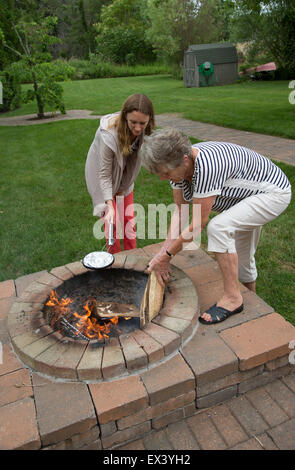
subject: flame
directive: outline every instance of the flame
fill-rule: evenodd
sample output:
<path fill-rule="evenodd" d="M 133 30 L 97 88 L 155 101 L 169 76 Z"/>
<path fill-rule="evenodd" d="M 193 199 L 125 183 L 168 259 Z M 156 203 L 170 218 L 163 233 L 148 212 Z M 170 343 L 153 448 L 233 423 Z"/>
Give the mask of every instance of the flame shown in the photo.
<path fill-rule="evenodd" d="M 54 307 L 54 314 L 51 320 L 51 328 L 52 326 L 52 329 L 57 322 L 58 326 L 61 319 L 64 315 L 69 314 L 71 310 L 68 306 L 71 302 L 72 304 L 72 299 L 68 298 L 63 298 L 60 300 L 58 299 L 57 294 L 55 290 L 51 290 L 50 298 L 46 304 L 46 306 Z"/>
<path fill-rule="evenodd" d="M 102 324 L 99 323 L 95 317 L 91 317 L 92 310 L 89 306 L 89 301 L 87 301 L 86 305 L 83 306 L 83 308 L 87 313 L 83 315 L 79 315 L 76 311 L 73 315 L 80 320 L 74 325 L 78 328 L 79 332 L 80 331 L 86 336 L 91 339 L 96 338 L 101 339 L 108 338 L 110 331 L 113 326 L 118 324 L 118 316 L 109 319 L 109 322 Z"/>
<path fill-rule="evenodd" d="M 118 315 L 108 319 L 108 321 L 103 321 L 102 324 L 92 315 L 93 309 L 96 308 L 96 302 L 91 299 L 82 307 L 87 312 L 84 314 L 80 314 L 76 312 L 73 313 L 74 317 L 79 320 L 74 324 L 77 329 L 77 335 L 81 332 L 82 334 L 90 339 L 98 338 L 99 340 L 108 338 L 112 327 L 118 324 Z M 63 316 L 70 313 L 71 311 L 68 305 L 74 301 L 70 298 L 63 298 L 59 301 L 56 291 L 52 290 L 50 296 L 50 300 L 45 304 L 48 306 L 54 308 L 54 315 L 51 322 L 52 328 L 58 321 L 58 324 Z"/>

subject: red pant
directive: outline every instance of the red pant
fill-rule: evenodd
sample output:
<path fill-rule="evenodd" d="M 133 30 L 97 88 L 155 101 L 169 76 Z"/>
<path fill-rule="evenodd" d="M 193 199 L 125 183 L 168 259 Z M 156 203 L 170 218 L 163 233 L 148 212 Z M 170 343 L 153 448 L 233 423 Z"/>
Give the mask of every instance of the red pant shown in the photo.
<path fill-rule="evenodd" d="M 124 250 L 130 250 L 136 248 L 136 236 L 134 215 L 133 196 L 133 191 L 126 196 L 120 196 L 114 197 L 113 202 L 115 213 L 114 230 L 114 234 L 115 242 L 113 246 L 108 246 L 108 227 L 104 223 L 104 230 L 107 242 L 108 251 L 113 254 L 121 251 L 119 224 L 120 222 L 123 233 L 123 244 Z"/>

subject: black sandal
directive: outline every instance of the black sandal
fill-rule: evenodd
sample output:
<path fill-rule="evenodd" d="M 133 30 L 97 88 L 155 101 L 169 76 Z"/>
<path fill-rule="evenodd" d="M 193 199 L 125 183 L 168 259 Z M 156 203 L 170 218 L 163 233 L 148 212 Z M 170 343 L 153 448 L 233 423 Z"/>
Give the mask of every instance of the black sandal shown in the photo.
<path fill-rule="evenodd" d="M 211 321 L 208 321 L 201 317 L 200 315 L 199 320 L 199 321 L 204 324 L 212 324 L 221 322 L 225 320 L 232 315 L 242 312 L 243 308 L 244 308 L 243 304 L 235 310 L 231 311 L 221 307 L 217 307 L 216 303 L 213 306 L 208 309 L 205 313 L 209 313 L 211 317 Z"/>

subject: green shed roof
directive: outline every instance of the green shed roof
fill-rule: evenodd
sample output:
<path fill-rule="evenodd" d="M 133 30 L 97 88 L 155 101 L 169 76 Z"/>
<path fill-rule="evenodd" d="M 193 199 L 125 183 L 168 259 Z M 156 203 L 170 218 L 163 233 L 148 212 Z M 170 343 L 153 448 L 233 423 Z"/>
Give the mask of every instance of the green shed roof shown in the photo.
<path fill-rule="evenodd" d="M 190 45 L 188 49 L 184 54 L 191 54 L 193 53 L 196 57 L 198 66 L 206 61 L 208 61 L 214 64 L 230 63 L 239 61 L 238 59 L 236 48 L 232 43 L 215 43 L 211 44 L 204 44 Z"/>

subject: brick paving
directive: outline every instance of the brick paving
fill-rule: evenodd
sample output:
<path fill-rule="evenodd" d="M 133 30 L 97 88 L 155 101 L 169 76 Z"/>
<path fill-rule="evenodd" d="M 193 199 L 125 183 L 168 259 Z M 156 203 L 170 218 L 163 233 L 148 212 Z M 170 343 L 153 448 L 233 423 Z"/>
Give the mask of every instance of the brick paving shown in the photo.
<path fill-rule="evenodd" d="M 295 141 L 290 139 L 244 131 L 222 127 L 217 125 L 184 119 L 178 114 L 162 114 L 156 116 L 156 125 L 160 127 L 174 127 L 179 129 L 191 137 L 205 141 L 227 141 L 248 147 L 275 160 L 284 162 L 291 165 L 295 165 Z M 92 115 L 90 110 L 69 110 L 65 116 L 57 112 L 53 118 L 51 113 L 47 113 L 49 118 L 41 120 L 36 120 L 36 114 L 23 116 L 19 116 L 7 118 L 4 117 L 0 119 L 0 124 L 5 126 L 30 125 L 63 120 L 80 119 L 99 119 L 100 115 Z"/>
<path fill-rule="evenodd" d="M 156 116 L 156 124 L 161 127 L 175 127 L 181 130 L 190 137 L 205 141 L 225 141 L 235 143 L 252 149 L 275 160 L 284 162 L 291 165 L 295 165 L 295 140 L 273 136 L 227 128 L 207 123 L 203 123 L 181 118 L 181 116 L 174 114 L 164 114 Z"/>
<path fill-rule="evenodd" d="M 215 405 L 192 416 L 175 423 L 169 424 L 164 429 L 154 430 L 146 437 L 136 440 L 118 448 L 120 450 L 201 450 L 295 450 L 295 419 L 294 415 L 295 397 L 295 373 L 277 380 L 264 387 L 259 387 L 240 396 L 231 399 L 221 404 Z"/>

